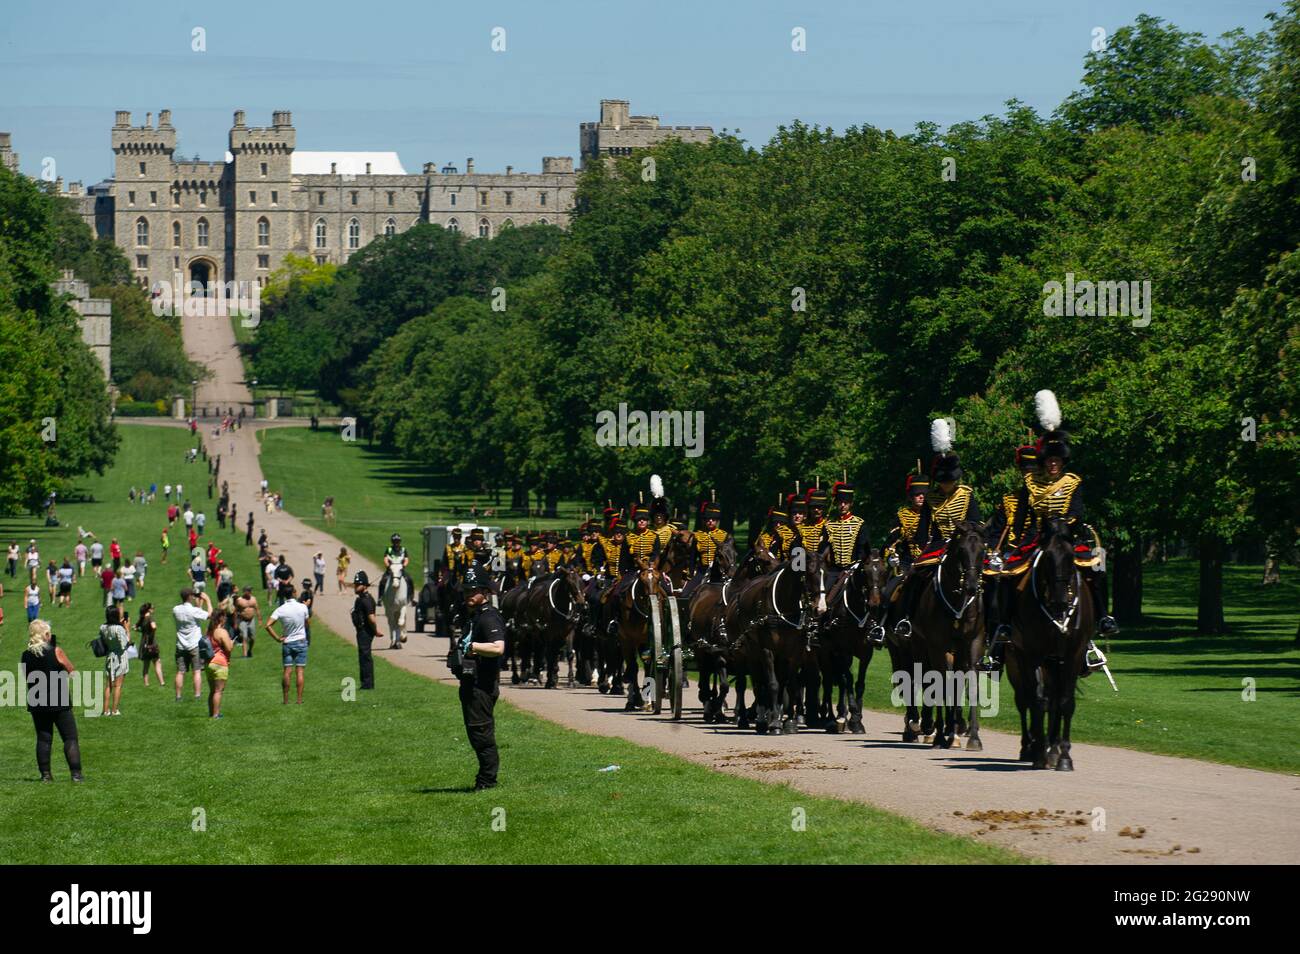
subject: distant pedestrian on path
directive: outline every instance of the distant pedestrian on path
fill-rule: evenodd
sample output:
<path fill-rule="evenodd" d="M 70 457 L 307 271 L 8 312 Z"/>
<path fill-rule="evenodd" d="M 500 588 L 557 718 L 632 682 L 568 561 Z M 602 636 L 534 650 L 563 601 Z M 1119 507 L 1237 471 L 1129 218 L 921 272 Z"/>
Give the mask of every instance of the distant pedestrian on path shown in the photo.
<path fill-rule="evenodd" d="M 322 551 L 317 551 L 313 556 L 313 573 L 315 580 L 315 591 L 318 593 L 324 593 L 324 579 L 326 568 L 326 562 Z"/>
<path fill-rule="evenodd" d="M 346 547 L 340 549 L 337 559 L 337 573 L 338 593 L 344 592 L 345 583 L 347 574 L 350 564 L 350 556 Z"/>
<path fill-rule="evenodd" d="M 245 542 L 245 546 L 251 546 L 253 542 L 254 518 L 254 513 L 250 510 L 248 514 L 246 535 Z"/>

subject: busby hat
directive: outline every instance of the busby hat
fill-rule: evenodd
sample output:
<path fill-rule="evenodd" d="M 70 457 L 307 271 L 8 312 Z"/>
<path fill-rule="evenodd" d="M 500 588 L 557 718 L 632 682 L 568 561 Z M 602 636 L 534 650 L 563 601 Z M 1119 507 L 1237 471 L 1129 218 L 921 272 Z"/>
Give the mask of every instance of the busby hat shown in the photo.
<path fill-rule="evenodd" d="M 930 481 L 922 475 L 913 474 L 909 474 L 905 482 L 905 496 L 909 498 L 918 493 L 927 493 L 930 489 Z"/>
<path fill-rule="evenodd" d="M 662 515 L 666 520 L 668 517 L 668 509 L 666 500 L 662 497 L 657 497 L 652 502 L 650 508 L 650 513 L 652 517 Z"/>
<path fill-rule="evenodd" d="M 634 523 L 640 520 L 649 520 L 650 516 L 649 510 L 645 507 L 640 505 L 636 505 L 633 510 L 631 516 L 631 521 Z"/>
<path fill-rule="evenodd" d="M 1031 470 L 1035 468 L 1039 460 L 1039 452 L 1036 444 L 1029 444 L 1027 445 L 1022 445 L 1016 449 L 1015 457 L 1017 466 L 1021 471 Z"/>
<path fill-rule="evenodd" d="M 844 501 L 852 502 L 854 495 L 854 486 L 846 481 L 839 481 L 834 484 L 832 490 L 832 498 L 837 503 Z"/>
<path fill-rule="evenodd" d="M 938 418 L 932 421 L 931 430 L 931 442 L 935 455 L 932 459 L 930 470 L 930 478 L 936 482 L 960 480 L 963 474 L 958 455 L 952 450 L 953 444 L 951 430 L 947 420 L 942 418 Z"/>
<path fill-rule="evenodd" d="M 791 492 L 787 497 L 787 509 L 791 516 L 795 515 L 796 513 L 806 515 L 807 513 L 807 504 L 805 499 Z"/>
<path fill-rule="evenodd" d="M 470 533 L 470 539 L 479 540 L 484 539 L 484 533 L 483 529 L 479 527 L 474 527 Z"/>
<path fill-rule="evenodd" d="M 828 502 L 827 492 L 817 487 L 812 487 L 807 491 L 805 499 L 810 509 L 815 508 L 825 509 Z"/>
<path fill-rule="evenodd" d="M 720 506 L 713 502 L 708 502 L 703 509 L 703 518 L 706 520 L 710 519 L 721 520 L 722 512 Z"/>
<path fill-rule="evenodd" d="M 611 522 L 609 526 L 609 531 L 610 535 L 626 532 L 626 526 L 620 518 L 615 517 Z"/>
<path fill-rule="evenodd" d="M 452 536 L 458 537 L 462 535 L 462 531 L 460 527 L 453 527 L 451 531 Z"/>
<path fill-rule="evenodd" d="M 1039 461 L 1051 456 L 1055 456 L 1067 461 L 1070 457 L 1071 451 L 1069 434 L 1061 429 L 1061 411 L 1053 391 L 1044 389 L 1035 394 L 1035 409 L 1039 424 L 1043 431 L 1037 443 Z"/>

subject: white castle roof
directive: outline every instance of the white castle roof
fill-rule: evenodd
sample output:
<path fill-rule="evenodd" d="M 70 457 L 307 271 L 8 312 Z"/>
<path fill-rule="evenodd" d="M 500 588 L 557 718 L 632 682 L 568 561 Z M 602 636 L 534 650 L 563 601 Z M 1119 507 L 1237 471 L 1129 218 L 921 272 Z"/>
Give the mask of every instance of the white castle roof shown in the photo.
<path fill-rule="evenodd" d="M 397 152 L 303 151 L 294 150 L 291 159 L 291 174 L 324 174 L 363 175 L 367 173 L 366 164 L 370 164 L 370 175 L 406 175 Z M 233 162 L 233 156 L 227 151 L 226 162 Z"/>

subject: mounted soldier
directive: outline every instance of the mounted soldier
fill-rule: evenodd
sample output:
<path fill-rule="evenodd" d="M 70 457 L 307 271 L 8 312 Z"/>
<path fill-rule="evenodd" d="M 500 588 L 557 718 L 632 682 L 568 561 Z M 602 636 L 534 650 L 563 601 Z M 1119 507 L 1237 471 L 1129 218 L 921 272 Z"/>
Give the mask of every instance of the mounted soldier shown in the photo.
<path fill-rule="evenodd" d="M 805 498 L 807 509 L 807 517 L 798 530 L 802 546 L 809 552 L 819 552 L 825 536 L 826 521 L 825 516 L 828 500 L 826 492 L 817 486 L 808 489 Z"/>
<path fill-rule="evenodd" d="M 657 474 L 651 476 L 650 481 L 652 500 L 650 507 L 651 521 L 651 529 L 658 539 L 661 552 L 666 549 L 674 531 L 670 523 L 668 507 L 661 478 Z"/>
<path fill-rule="evenodd" d="M 931 442 L 935 455 L 932 460 L 930 471 L 931 486 L 921 513 L 915 537 L 922 550 L 921 556 L 925 566 L 938 563 L 938 554 L 953 536 L 959 524 L 966 522 L 978 523 L 980 519 L 979 507 L 970 486 L 962 482 L 963 473 L 958 455 L 954 452 L 950 428 L 946 419 L 935 419 L 931 427 Z M 914 581 L 913 575 L 909 573 L 909 581 L 903 584 L 904 610 L 893 632 L 899 636 L 909 636 L 912 630 L 910 619 L 919 593 L 919 587 Z"/>
<path fill-rule="evenodd" d="M 463 533 L 459 527 L 454 527 L 451 532 L 451 541 L 445 546 L 443 561 L 449 577 L 453 581 L 459 580 L 467 563 L 465 556 L 466 548 L 462 540 Z"/>
<path fill-rule="evenodd" d="M 917 538 L 931 485 L 929 479 L 920 474 L 909 474 L 905 480 L 904 491 L 905 503 L 896 511 L 896 524 L 887 536 L 883 548 L 887 562 L 898 571 L 888 580 L 882 592 L 882 597 L 889 609 L 888 621 L 896 626 L 900 615 L 893 595 L 908 579 L 914 562 L 922 555 L 922 548 Z"/>
<path fill-rule="evenodd" d="M 391 536 L 389 547 L 385 550 L 384 557 L 385 570 L 381 578 L 379 586 L 379 598 L 381 603 L 385 592 L 392 579 L 395 568 L 406 581 L 408 595 L 415 592 L 412 580 L 407 569 L 410 559 L 408 552 L 402 544 L 402 539 L 399 533 L 395 533 Z"/>
<path fill-rule="evenodd" d="M 719 547 L 731 540 L 731 535 L 720 527 L 722 511 L 716 502 L 708 501 L 700 505 L 697 529 L 692 534 L 696 551 L 696 572 L 678 596 L 683 600 L 689 600 L 692 594 L 712 572 Z"/>
<path fill-rule="evenodd" d="M 1006 643 L 1010 636 L 1009 622 L 1015 587 L 1020 575 L 1028 565 L 1028 555 L 1032 552 L 1033 542 L 1028 532 L 1033 525 L 1033 513 L 1029 506 L 1026 479 L 1037 470 L 1038 450 L 1034 443 L 1017 447 L 1015 456 L 1019 484 L 1011 492 L 1003 495 L 986 530 L 986 543 L 991 551 L 985 572 L 986 624 L 989 628 L 988 657 L 981 661 L 981 668 L 994 671 L 1000 668 Z"/>
<path fill-rule="evenodd" d="M 757 538 L 756 547 L 766 551 L 779 561 L 784 560 L 787 556 L 795 538 L 795 533 L 789 524 L 790 517 L 785 503 L 780 502 L 769 510 L 765 526 Z"/>

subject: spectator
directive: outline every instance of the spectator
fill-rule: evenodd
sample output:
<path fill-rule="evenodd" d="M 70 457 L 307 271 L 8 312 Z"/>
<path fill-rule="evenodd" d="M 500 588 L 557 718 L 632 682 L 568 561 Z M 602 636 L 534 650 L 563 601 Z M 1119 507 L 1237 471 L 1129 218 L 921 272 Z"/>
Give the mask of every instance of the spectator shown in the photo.
<path fill-rule="evenodd" d="M 47 565 L 46 572 L 48 583 L 48 587 L 51 603 L 55 603 L 57 595 L 57 590 L 59 578 L 59 569 L 54 560 L 50 560 Z"/>
<path fill-rule="evenodd" d="M 190 566 L 191 585 L 195 592 L 199 593 L 203 593 L 206 587 L 206 580 L 207 570 L 203 559 L 201 555 L 196 555 L 192 560 Z"/>
<path fill-rule="evenodd" d="M 103 563 L 103 558 L 104 550 L 103 545 L 96 540 L 90 547 L 90 555 L 92 568 L 96 574 L 100 574 Z"/>
<path fill-rule="evenodd" d="M 164 490 L 165 500 L 170 503 L 171 499 L 172 489 L 172 485 L 168 483 L 164 485 Z M 170 513 L 170 507 L 169 509 L 169 515 Z"/>
<path fill-rule="evenodd" d="M 245 543 L 246 546 L 251 546 L 253 542 L 254 518 L 254 514 L 252 510 L 249 510 L 247 517 Z"/>
<path fill-rule="evenodd" d="M 326 562 L 322 551 L 317 551 L 313 556 L 313 573 L 315 580 L 315 589 L 318 594 L 324 591 L 324 577 L 326 569 Z"/>
<path fill-rule="evenodd" d="M 338 592 L 343 592 L 350 562 L 350 556 L 346 547 L 342 547 L 337 558 L 337 572 Z"/>
<path fill-rule="evenodd" d="M 28 546 L 25 556 L 25 564 L 28 571 L 29 581 L 33 583 L 37 582 L 37 574 L 40 563 L 40 556 L 35 539 L 31 539 Z"/>
<path fill-rule="evenodd" d="M 295 670 L 297 691 L 297 703 L 302 705 L 308 651 L 306 627 L 307 623 L 307 608 L 295 599 L 293 585 L 291 581 L 280 584 L 279 594 L 281 602 L 264 625 L 267 632 L 282 645 L 283 674 L 282 679 L 283 703 L 288 705 L 290 686 L 290 669 Z M 275 625 L 279 621 L 284 629 L 283 635 L 276 632 Z"/>
<path fill-rule="evenodd" d="M 100 627 L 99 634 L 108 649 L 105 661 L 106 680 L 104 694 L 104 714 L 110 716 L 120 715 L 120 702 L 122 687 L 125 676 L 129 670 L 129 661 L 126 655 L 130 641 L 128 624 L 124 624 L 121 611 L 118 606 L 107 607 L 105 614 L 105 624 Z"/>
<path fill-rule="evenodd" d="M 27 616 L 29 623 L 37 619 L 40 613 L 41 603 L 41 591 L 39 585 L 34 582 L 28 584 L 25 591 L 25 603 L 27 611 Z"/>
<path fill-rule="evenodd" d="M 141 550 L 137 550 L 133 563 L 135 570 L 135 583 L 137 588 L 143 589 L 145 585 L 145 579 L 148 568 L 147 560 Z"/>
<path fill-rule="evenodd" d="M 120 575 L 116 575 L 111 582 L 110 596 L 112 605 L 116 606 L 120 608 L 125 601 L 127 593 L 126 582 L 124 576 Z"/>
<path fill-rule="evenodd" d="M 212 611 L 212 604 L 206 593 L 198 593 L 188 587 L 180 592 L 181 602 L 172 609 L 177 631 L 176 658 L 177 671 L 174 682 L 176 702 L 181 700 L 184 673 L 189 672 L 193 674 L 194 699 L 201 697 L 200 673 L 202 666 L 199 657 L 198 645 L 203 633 L 200 625 L 208 620 Z"/>
<path fill-rule="evenodd" d="M 161 535 L 161 542 L 162 554 L 161 561 L 164 565 L 167 561 L 170 545 L 169 531 L 168 528 L 164 528 Z"/>
<path fill-rule="evenodd" d="M 205 532 L 206 520 L 205 512 L 201 511 L 195 515 L 194 522 L 197 532 L 201 535 Z"/>
<path fill-rule="evenodd" d="M 174 504 L 169 504 L 167 512 L 169 527 L 175 524 L 179 514 L 179 508 Z"/>
<path fill-rule="evenodd" d="M 229 677 L 229 666 L 233 643 L 226 625 L 228 614 L 224 608 L 217 608 L 213 613 L 208 626 L 207 634 L 213 650 L 213 656 L 206 666 L 209 688 L 209 713 L 211 718 L 222 718 L 221 706 L 224 689 Z"/>
<path fill-rule="evenodd" d="M 161 662 L 161 655 L 157 640 L 157 625 L 153 615 L 153 607 L 151 603 L 145 603 L 141 609 L 137 627 L 140 639 L 138 652 L 143 671 L 144 685 L 148 688 L 151 665 L 156 674 L 159 686 L 165 685 Z"/>
<path fill-rule="evenodd" d="M 280 554 L 274 572 L 277 588 L 281 587 L 287 582 L 291 587 L 295 575 L 291 566 L 287 564 L 285 554 Z"/>
<path fill-rule="evenodd" d="M 268 562 L 265 566 L 264 571 L 264 587 L 268 593 L 269 603 L 276 589 L 275 572 L 276 564 Z"/>
<path fill-rule="evenodd" d="M 79 541 L 74 550 L 74 554 L 78 568 L 78 577 L 85 577 L 86 565 L 88 557 L 88 549 L 84 543 Z"/>
<path fill-rule="evenodd" d="M 237 630 L 236 641 L 242 644 L 244 658 L 251 658 L 257 625 L 261 623 L 261 617 L 260 606 L 250 586 L 245 585 L 242 594 L 234 600 L 237 620 Z"/>
<path fill-rule="evenodd" d="M 153 503 L 156 496 L 157 486 L 156 482 L 151 482 L 148 497 L 148 502 Z"/>
<path fill-rule="evenodd" d="M 11 578 L 16 578 L 16 569 L 19 557 L 19 547 L 16 541 L 11 541 L 8 547 L 7 554 L 7 575 Z"/>
<path fill-rule="evenodd" d="M 79 743 L 68 683 L 69 676 L 75 672 L 75 667 L 57 644 L 48 624 L 36 618 L 29 623 L 29 642 L 21 658 L 21 669 L 26 673 L 27 695 L 27 708 L 33 719 L 37 738 L 37 760 L 41 782 L 52 782 L 51 757 L 53 733 L 56 727 L 63 742 L 64 752 L 74 783 L 83 781 Z"/>
<path fill-rule="evenodd" d="M 125 590 L 125 597 L 127 601 L 133 601 L 135 597 L 136 585 L 136 570 L 133 562 L 126 562 L 122 569 L 120 574 L 124 582 Z"/>
<path fill-rule="evenodd" d="M 62 566 L 58 571 L 58 595 L 57 604 L 64 607 L 71 608 L 71 596 L 75 572 L 70 562 L 65 558 Z"/>
<path fill-rule="evenodd" d="M 187 529 L 192 528 L 195 520 L 195 514 L 187 502 L 183 513 L 182 518 Z"/>
<path fill-rule="evenodd" d="M 306 637 L 309 644 L 310 642 L 310 621 L 313 615 L 313 610 L 314 596 L 310 579 L 303 579 L 301 582 L 301 591 L 298 599 L 307 609 L 307 621 L 305 625 Z"/>
<path fill-rule="evenodd" d="M 110 557 L 112 561 L 114 572 L 121 570 L 121 565 L 122 553 L 120 545 L 116 539 L 112 539 L 110 546 Z"/>

